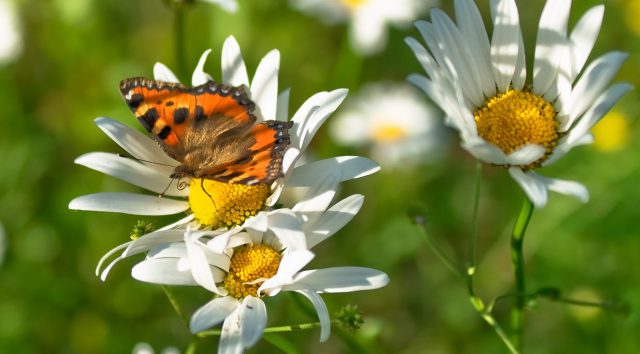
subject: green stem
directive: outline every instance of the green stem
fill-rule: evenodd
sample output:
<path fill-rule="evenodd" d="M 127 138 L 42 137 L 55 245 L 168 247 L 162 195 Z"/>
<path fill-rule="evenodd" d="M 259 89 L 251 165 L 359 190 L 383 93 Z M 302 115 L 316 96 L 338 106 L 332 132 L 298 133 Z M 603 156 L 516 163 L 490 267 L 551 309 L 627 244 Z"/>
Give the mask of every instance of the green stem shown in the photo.
<path fill-rule="evenodd" d="M 308 323 L 293 325 L 281 326 L 269 327 L 265 328 L 264 333 L 274 333 L 289 332 L 299 330 L 306 330 L 311 329 L 320 328 L 321 326 L 320 322 L 314 322 L 312 323 Z M 221 329 L 210 330 L 201 332 L 195 335 L 198 337 L 219 336 L 221 333 Z M 334 326 L 340 323 L 336 320 L 330 322 L 333 327 Z"/>
<path fill-rule="evenodd" d="M 184 76 L 186 72 L 186 62 L 185 55 L 186 57 L 185 34 L 185 4 L 181 1 L 174 1 L 174 34 L 176 62 L 177 71 L 177 75 L 179 78 Z"/>
<path fill-rule="evenodd" d="M 476 249 L 478 233 L 478 224 L 479 206 L 480 194 L 481 180 L 482 162 L 477 159 L 476 164 L 474 191 L 473 208 L 472 219 L 472 227 L 469 245 L 469 263 L 467 267 L 467 275 L 470 289 L 473 289 L 472 280 L 475 273 L 477 265 L 477 253 Z"/>
<path fill-rule="evenodd" d="M 477 254 L 476 250 L 478 230 L 478 222 L 480 193 L 481 179 L 482 163 L 477 160 L 476 165 L 474 189 L 473 209 L 472 218 L 472 228 L 469 243 L 469 260 L 466 275 L 469 299 L 474 308 L 485 322 L 490 325 L 496 334 L 502 341 L 512 354 L 518 354 L 518 351 L 509 339 L 507 335 L 491 313 L 493 305 L 486 306 L 481 298 L 476 295 L 473 281 L 477 265 Z"/>
<path fill-rule="evenodd" d="M 527 299 L 526 294 L 525 271 L 525 264 L 523 248 L 525 233 L 533 212 L 533 203 L 525 196 L 520 213 L 515 223 L 511 239 L 512 265 L 513 263 L 516 288 L 516 298 L 515 305 L 511 313 L 511 324 L 513 331 L 512 339 L 521 352 L 523 347 L 523 335 L 525 319 L 525 310 Z"/>
<path fill-rule="evenodd" d="M 415 221 L 417 225 L 421 227 L 428 247 L 432 250 L 443 264 L 456 275 L 463 277 L 463 275 L 460 269 L 454 260 L 447 255 L 429 235 L 426 229 L 424 218 L 418 217 Z"/>
<path fill-rule="evenodd" d="M 185 314 L 183 313 L 179 304 L 171 288 L 165 285 L 161 286 L 164 292 L 175 311 L 178 315 L 182 321 L 184 325 L 188 328 L 189 326 L 189 321 Z"/>
<path fill-rule="evenodd" d="M 197 343 L 195 339 L 192 341 L 191 341 L 188 347 L 185 352 L 185 354 L 195 354 L 196 352 L 197 347 Z"/>

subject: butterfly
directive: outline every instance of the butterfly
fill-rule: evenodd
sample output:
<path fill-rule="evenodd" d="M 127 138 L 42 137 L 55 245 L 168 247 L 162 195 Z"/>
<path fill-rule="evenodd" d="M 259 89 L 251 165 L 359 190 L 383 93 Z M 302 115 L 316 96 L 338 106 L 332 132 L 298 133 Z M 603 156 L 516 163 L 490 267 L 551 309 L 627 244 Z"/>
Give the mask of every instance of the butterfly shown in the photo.
<path fill-rule="evenodd" d="M 282 175 L 282 166 L 283 152 L 290 143 L 288 130 L 293 123 L 272 120 L 256 123 L 255 104 L 249 97 L 243 85 L 236 87 L 211 81 L 199 86 L 190 87 L 177 83 L 150 80 L 138 77 L 121 80 L 120 90 L 128 106 L 145 129 L 156 139 L 167 154 L 181 163 L 170 176 L 174 178 L 190 177 L 216 180 L 221 182 L 251 185 L 258 184 L 269 184 Z"/>

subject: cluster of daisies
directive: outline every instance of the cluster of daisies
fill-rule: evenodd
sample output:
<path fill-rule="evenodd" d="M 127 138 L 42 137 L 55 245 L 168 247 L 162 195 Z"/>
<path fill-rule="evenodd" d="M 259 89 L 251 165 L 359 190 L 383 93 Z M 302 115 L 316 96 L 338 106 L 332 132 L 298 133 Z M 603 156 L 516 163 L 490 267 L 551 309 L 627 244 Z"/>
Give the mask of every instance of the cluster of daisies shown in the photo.
<path fill-rule="evenodd" d="M 111 153 L 95 152 L 80 156 L 75 162 L 149 190 L 149 194 L 121 193 L 98 193 L 73 199 L 70 209 L 117 212 L 141 215 L 187 214 L 178 221 L 108 251 L 98 265 L 97 273 L 103 280 L 119 260 L 143 253 L 147 257 L 132 268 L 133 278 L 157 284 L 199 286 L 212 293 L 212 299 L 191 315 L 190 330 L 195 334 L 222 323 L 220 352 L 238 353 L 258 342 L 268 321 L 264 299 L 284 291 L 295 291 L 313 303 L 321 324 L 321 340 L 326 340 L 330 331 L 329 313 L 319 293 L 375 289 L 387 285 L 388 277 L 382 272 L 368 268 L 350 267 L 304 270 L 314 257 L 313 247 L 335 234 L 359 212 L 364 196 L 355 194 L 334 202 L 340 182 L 367 176 L 379 170 L 377 163 L 359 156 L 342 156 L 316 161 L 301 158 L 316 132 L 346 97 L 346 89 L 314 94 L 291 117 L 291 144 L 283 155 L 283 176 L 270 186 L 249 186 L 194 180 L 185 189 L 171 184 L 170 174 L 179 163 L 168 157 L 152 139 L 110 118 L 97 118 L 95 124 L 135 159 L 127 159 Z M 552 164 L 575 147 L 593 142 L 592 128 L 632 86 L 625 83 L 609 85 L 628 55 L 618 52 L 607 53 L 586 65 L 602 23 L 604 7 L 599 5 L 587 11 L 569 32 L 570 0 L 548 0 L 540 19 L 532 70 L 528 70 L 518 11 L 514 0 L 491 0 L 490 7 L 494 30 L 489 35 L 474 0 L 454 0 L 456 21 L 437 8 L 430 11 L 430 21 L 415 22 L 422 39 L 406 38 L 406 42 L 427 74 L 409 74 L 408 81 L 423 91 L 444 113 L 443 123 L 459 133 L 461 146 L 478 160 L 504 167 L 538 208 L 546 205 L 550 190 L 588 200 L 588 191 L 581 183 L 545 177 L 533 171 Z M 370 85 L 332 124 L 333 137 L 344 144 L 371 144 L 374 158 L 390 166 L 428 160 L 427 153 L 444 147 L 446 133 L 437 112 L 409 86 L 383 83 Z M 222 82 L 234 86 L 244 85 L 257 106 L 258 120 L 288 120 L 289 89 L 278 93 L 279 52 L 274 49 L 263 58 L 250 82 L 237 42 L 229 36 L 222 49 Z M 378 51 L 382 36 L 372 37 L 370 15 L 376 9 L 386 9 L 382 1 L 305 1 L 295 2 L 303 11 L 323 7 L 328 13 L 340 13 L 339 20 L 353 15 L 353 33 L 363 51 Z M 203 54 L 193 74 L 192 85 L 200 85 L 212 79 L 203 69 L 209 50 Z M 400 19 L 412 18 L 419 6 L 404 7 L 396 5 L 386 12 Z M 176 76 L 163 64 L 155 64 L 154 79 L 177 83 Z M 288 190 L 303 191 L 285 199 Z"/>
<path fill-rule="evenodd" d="M 335 111 L 347 95 L 346 89 L 314 94 L 292 116 L 293 125 L 289 132 L 291 143 L 283 156 L 282 177 L 270 186 L 230 184 L 207 180 L 193 180 L 183 188 L 168 177 L 178 162 L 166 155 L 158 144 L 145 135 L 113 119 L 102 117 L 95 120 L 97 126 L 134 158 L 124 158 L 116 153 L 94 152 L 77 157 L 76 163 L 118 178 L 145 189 L 152 193 L 99 193 L 78 197 L 70 202 L 70 209 L 127 213 L 138 215 L 160 215 L 187 214 L 174 223 L 125 243 L 108 252 L 98 264 L 97 273 L 104 281 L 109 272 L 120 260 L 143 253 L 147 256 L 132 268 L 132 276 L 141 281 L 158 284 L 199 286 L 212 294 L 212 300 L 200 307 L 191 317 L 190 330 L 195 334 L 222 323 L 219 352 L 239 353 L 259 340 L 267 323 L 267 313 L 263 298 L 276 295 L 282 291 L 294 291 L 307 298 L 316 309 L 321 326 L 321 341 L 327 340 L 330 332 L 329 312 L 319 293 L 339 293 L 380 288 L 387 284 L 388 278 L 385 273 L 372 269 L 359 267 L 340 267 L 321 269 L 304 269 L 314 258 L 312 248 L 336 233 L 356 215 L 363 203 L 363 195 L 352 195 L 334 202 L 339 182 L 366 176 L 379 171 L 379 166 L 371 160 L 356 156 L 342 156 L 302 163 L 301 157 L 315 134 L 328 117 Z M 238 44 L 232 36 L 224 42 L 222 53 L 222 83 L 237 86 L 244 85 L 255 103 L 258 120 L 287 120 L 289 89 L 278 94 L 279 53 L 276 49 L 268 53 L 259 64 L 250 82 Z M 192 77 L 192 85 L 200 85 L 212 79 L 203 69 L 210 50 L 202 55 Z M 154 68 L 154 79 L 169 82 L 178 82 L 177 78 L 165 65 L 157 63 Z M 286 207 L 282 197 L 291 188 L 304 193 L 298 198 L 289 198 Z"/>

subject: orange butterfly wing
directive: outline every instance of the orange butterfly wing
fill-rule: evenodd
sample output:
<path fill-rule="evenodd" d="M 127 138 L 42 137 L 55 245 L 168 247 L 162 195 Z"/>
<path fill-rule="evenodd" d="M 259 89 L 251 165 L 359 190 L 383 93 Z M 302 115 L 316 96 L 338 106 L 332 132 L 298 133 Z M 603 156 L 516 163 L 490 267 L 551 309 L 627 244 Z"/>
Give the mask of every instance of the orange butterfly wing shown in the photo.
<path fill-rule="evenodd" d="M 175 169 L 173 176 L 177 177 L 186 176 L 218 180 L 223 182 L 247 184 L 270 183 L 281 175 L 282 153 L 289 143 L 288 130 L 292 123 L 269 121 L 254 125 L 256 118 L 254 114 L 255 104 L 250 100 L 243 87 L 233 87 L 211 81 L 203 85 L 190 88 L 181 84 L 149 80 L 142 78 L 130 78 L 122 81 L 120 85 L 121 92 L 127 104 L 144 128 L 156 138 L 168 155 L 183 163 Z"/>

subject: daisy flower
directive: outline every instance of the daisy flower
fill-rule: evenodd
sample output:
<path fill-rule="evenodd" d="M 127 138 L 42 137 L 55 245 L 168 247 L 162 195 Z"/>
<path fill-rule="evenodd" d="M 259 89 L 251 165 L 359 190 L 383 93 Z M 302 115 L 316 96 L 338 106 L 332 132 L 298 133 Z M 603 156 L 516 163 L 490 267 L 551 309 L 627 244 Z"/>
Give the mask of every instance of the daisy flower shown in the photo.
<path fill-rule="evenodd" d="M 93 152 L 78 157 L 74 162 L 123 180 L 157 194 L 155 195 L 132 193 L 100 193 L 82 196 L 70 201 L 69 209 L 114 212 L 141 215 L 171 215 L 190 210 L 190 214 L 173 226 L 191 222 L 194 218 L 200 225 L 215 229 L 240 225 L 247 219 L 255 216 L 275 204 L 284 186 L 307 187 L 315 183 L 318 172 L 329 170 L 338 172 L 343 180 L 363 177 L 380 169 L 373 161 L 361 157 L 341 156 L 295 166 L 296 162 L 305 150 L 318 129 L 340 104 L 347 94 L 347 90 L 339 89 L 329 92 L 321 92 L 314 95 L 305 102 L 292 117 L 293 126 L 289 131 L 291 143 L 284 154 L 282 166 L 283 177 L 275 181 L 272 186 L 262 185 L 251 186 L 196 179 L 184 180 L 184 184 L 173 184 L 170 175 L 179 163 L 166 155 L 159 145 L 148 136 L 113 119 L 102 117 L 95 120 L 97 126 L 134 158 L 124 158 L 116 154 L 101 152 Z M 225 41 L 222 52 L 222 83 L 234 86 L 244 85 L 256 106 L 256 115 L 259 121 L 267 119 L 287 120 L 289 89 L 278 95 L 279 52 L 273 49 L 261 61 L 250 84 L 240 49 L 235 39 L 231 36 Z M 192 77 L 193 86 L 204 84 L 213 78 L 202 69 L 211 50 L 207 50 L 201 57 Z M 158 62 L 154 67 L 154 79 L 167 82 L 179 82 L 172 71 Z M 197 188 L 181 188 L 189 184 Z M 158 198 L 157 193 L 162 193 L 166 197 Z"/>
<path fill-rule="evenodd" d="M 371 146 L 371 157 L 383 166 L 394 167 L 408 166 L 435 159 L 441 155 L 445 146 L 446 132 L 441 122 L 440 112 L 425 101 L 414 88 L 406 84 L 390 83 L 376 83 L 365 86 L 357 95 L 350 105 L 332 120 L 330 133 L 338 143 L 354 146 Z"/>
<path fill-rule="evenodd" d="M 386 27 L 390 24 L 401 26 L 406 25 L 418 18 L 428 5 L 435 5 L 437 1 L 411 0 L 396 0 L 392 1 L 384 0 L 290 0 L 291 5 L 304 12 L 317 16 L 326 23 L 350 22 L 350 34 L 353 46 L 360 53 L 366 55 L 374 54 L 381 51 L 386 46 L 387 36 Z"/>
<path fill-rule="evenodd" d="M 373 269 L 358 267 L 340 267 L 311 270 L 301 270 L 315 257 L 310 249 L 334 234 L 354 217 L 361 207 L 364 198 L 360 195 L 352 195 L 329 207 L 337 189 L 338 178 L 331 174 L 326 174 L 319 185 L 311 188 L 306 198 L 290 209 L 277 209 L 267 217 L 271 226 L 267 231 L 250 226 L 228 237 L 220 237 L 218 231 L 186 231 L 180 241 L 169 243 L 146 244 L 144 248 L 150 249 L 147 258 L 132 269 L 132 275 L 139 280 L 154 283 L 173 285 L 199 285 L 214 293 L 216 297 L 197 310 L 191 317 L 190 330 L 195 334 L 223 322 L 218 353 L 239 353 L 258 342 L 267 323 L 267 313 L 263 297 L 275 296 L 282 291 L 294 291 L 306 297 L 316 309 L 321 325 L 321 341 L 327 340 L 330 333 L 330 320 L 327 308 L 319 293 L 334 293 L 376 289 L 385 286 L 389 280 L 385 273 Z"/>
<path fill-rule="evenodd" d="M 549 190 L 573 196 L 586 203 L 590 194 L 581 183 L 544 177 L 533 170 L 552 164 L 573 148 L 593 141 L 591 129 L 632 86 L 625 83 L 608 86 L 628 55 L 620 52 L 607 53 L 584 67 L 599 32 L 604 12 L 604 6 L 596 6 L 587 11 L 577 23 L 571 32 L 567 31 L 571 0 L 548 0 L 540 19 L 530 84 L 526 84 L 527 73 L 523 38 L 520 28 L 518 10 L 514 0 L 491 0 L 493 32 L 490 40 L 477 7 L 472 0 L 455 0 L 457 24 L 438 8 L 431 11 L 431 22 L 417 21 L 416 25 L 427 45 L 428 50 L 413 38 L 405 39 L 429 76 L 412 74 L 407 79 L 424 91 L 446 114 L 445 122 L 460 132 L 461 146 L 478 159 L 492 164 L 505 166 L 536 207 L 544 207 Z"/>

